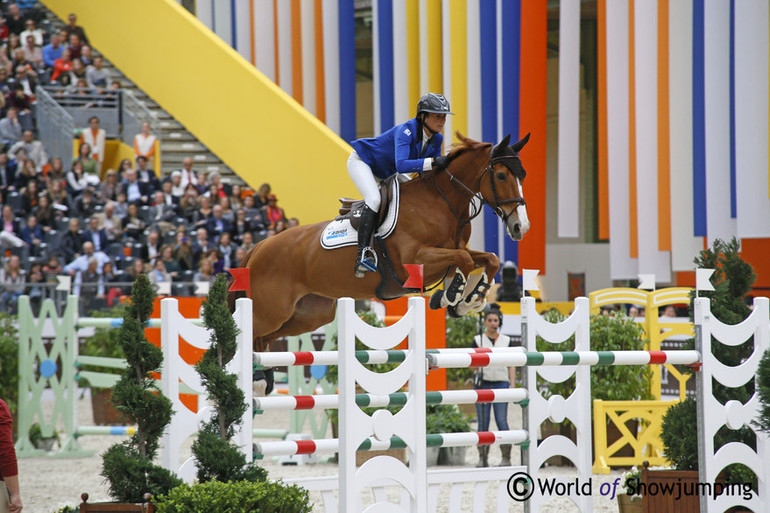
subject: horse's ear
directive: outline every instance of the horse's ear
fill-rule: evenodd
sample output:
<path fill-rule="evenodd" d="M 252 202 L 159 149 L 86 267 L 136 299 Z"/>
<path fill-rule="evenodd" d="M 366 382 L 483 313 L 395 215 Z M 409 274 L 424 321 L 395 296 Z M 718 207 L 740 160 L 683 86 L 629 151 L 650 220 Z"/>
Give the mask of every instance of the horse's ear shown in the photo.
<path fill-rule="evenodd" d="M 508 146 L 510 139 L 510 134 L 507 134 L 503 140 L 499 143 L 499 146 Z"/>
<path fill-rule="evenodd" d="M 512 146 L 513 150 L 517 153 L 519 153 L 524 146 L 525 146 L 528 141 L 530 137 L 530 133 L 529 132 L 526 136 Z"/>

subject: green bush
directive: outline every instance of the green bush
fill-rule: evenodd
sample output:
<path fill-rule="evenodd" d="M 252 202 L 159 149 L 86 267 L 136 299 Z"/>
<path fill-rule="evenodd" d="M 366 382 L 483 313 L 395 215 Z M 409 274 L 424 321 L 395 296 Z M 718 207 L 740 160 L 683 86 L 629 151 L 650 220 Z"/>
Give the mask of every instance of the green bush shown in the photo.
<path fill-rule="evenodd" d="M 753 424 L 759 429 L 770 434 L 770 348 L 765 353 L 760 361 L 756 377 L 757 391 L 760 403 L 760 412 L 758 420 Z"/>
<path fill-rule="evenodd" d="M 698 470 L 697 418 L 696 402 L 691 398 L 687 399 L 670 407 L 664 416 L 661 432 L 661 438 L 666 456 L 675 468 L 679 470 Z"/>
<path fill-rule="evenodd" d="M 462 413 L 456 405 L 452 404 L 440 404 L 436 405 L 428 405 L 426 408 L 426 433 L 433 434 L 459 432 L 469 432 L 471 429 L 468 416 Z"/>
<path fill-rule="evenodd" d="M 446 348 L 471 348 L 474 336 L 480 333 L 484 330 L 480 323 L 480 318 L 479 314 L 472 313 L 465 316 L 457 318 L 447 317 L 446 324 Z M 472 382 L 474 372 L 473 368 L 468 367 L 466 368 L 452 368 L 446 369 L 447 381 L 463 384 L 467 382 Z"/>
<path fill-rule="evenodd" d="M 8 405 L 11 412 L 12 416 L 16 415 L 18 408 L 18 391 L 19 383 L 18 360 L 19 354 L 17 329 L 15 328 L 16 318 L 0 311 L 0 397 L 3 398 Z"/>
<path fill-rule="evenodd" d="M 184 484 L 173 489 L 165 496 L 156 497 L 158 513 L 309 513 L 311 509 L 308 492 L 304 489 L 295 485 L 287 485 L 277 482 L 264 481 L 258 482 L 248 482 L 244 481 L 223 483 L 216 481 L 190 485 Z"/>

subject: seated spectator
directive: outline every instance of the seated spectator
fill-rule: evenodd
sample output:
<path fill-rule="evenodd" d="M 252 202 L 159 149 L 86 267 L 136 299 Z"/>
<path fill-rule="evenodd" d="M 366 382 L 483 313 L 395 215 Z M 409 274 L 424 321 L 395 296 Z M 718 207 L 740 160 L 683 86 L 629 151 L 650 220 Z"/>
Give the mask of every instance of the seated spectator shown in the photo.
<path fill-rule="evenodd" d="M 242 267 L 247 256 L 247 252 L 243 247 L 238 247 L 235 252 L 232 263 L 232 267 Z"/>
<path fill-rule="evenodd" d="M 90 46 L 84 44 L 81 48 L 81 54 L 80 59 L 86 68 L 86 69 L 94 64 L 94 58 L 92 50 Z"/>
<path fill-rule="evenodd" d="M 198 173 L 193 168 L 193 159 L 189 157 L 183 158 L 183 163 L 182 167 L 179 171 L 181 176 L 181 181 L 182 191 L 189 184 L 198 185 Z"/>
<path fill-rule="evenodd" d="M 660 316 L 662 317 L 673 318 L 678 316 L 677 311 L 675 305 L 667 305 L 661 309 Z"/>
<path fill-rule="evenodd" d="M 61 83 L 61 76 L 66 75 L 69 79 L 69 74 L 72 70 L 73 63 L 71 53 L 69 48 L 64 47 L 59 58 L 55 59 L 51 76 L 51 82 L 59 82 L 60 85 L 68 85 Z"/>
<path fill-rule="evenodd" d="M 17 49 L 22 48 L 21 38 L 20 40 L 19 34 L 11 33 L 8 39 L 8 42 L 6 46 L 6 50 L 9 58 L 13 56 L 13 52 Z M 12 67 L 9 71 L 10 72 L 14 71 Z"/>
<path fill-rule="evenodd" d="M 237 263 L 235 259 L 236 245 L 232 241 L 230 232 L 223 232 L 218 239 L 216 247 L 223 261 L 223 267 L 226 271 L 233 267 L 237 267 Z"/>
<path fill-rule="evenodd" d="M 16 162 L 9 159 L 6 153 L 0 153 L 0 193 L 4 201 L 8 193 L 16 190 Z"/>
<path fill-rule="evenodd" d="M 294 217 L 293 217 L 288 220 L 288 226 L 289 228 L 299 226 L 300 223 L 299 222 L 298 218 Z"/>
<path fill-rule="evenodd" d="M 73 64 L 78 62 L 82 63 L 81 59 L 83 44 L 77 34 L 70 33 L 68 37 L 68 47 L 70 51 Z"/>
<path fill-rule="evenodd" d="M 228 222 L 223 216 L 223 210 L 221 205 L 216 204 L 212 209 L 212 217 L 207 220 L 206 227 L 210 238 L 215 238 L 225 232 L 231 232 L 233 228 L 232 223 Z"/>
<path fill-rule="evenodd" d="M 150 262 L 153 261 L 160 256 L 161 242 L 160 233 L 156 230 L 153 229 L 147 234 L 145 242 L 141 249 L 141 258 L 146 261 Z"/>
<path fill-rule="evenodd" d="M 2 104 L 2 111 L 6 113 L 5 104 L 5 99 L 10 92 L 10 86 L 13 80 L 9 73 L 12 68 L 12 62 L 8 57 L 3 49 L 0 46 L 0 93 L 2 94 L 2 98 L 0 98 L 0 104 Z"/>
<path fill-rule="evenodd" d="M 72 168 L 67 174 L 67 187 L 69 194 L 75 197 L 81 194 L 89 185 L 89 179 L 83 169 L 83 161 L 75 159 L 72 164 Z"/>
<path fill-rule="evenodd" d="M 236 242 L 241 243 L 245 234 L 251 235 L 255 231 L 255 224 L 250 220 L 246 219 L 246 215 L 244 209 L 239 209 L 236 213 L 236 219 L 233 228 L 233 238 Z"/>
<path fill-rule="evenodd" d="M 230 195 L 230 186 L 221 182 L 221 178 L 218 172 L 213 172 L 208 175 L 210 196 L 212 197 L 212 202 L 218 201 L 218 198 L 224 197 Z"/>
<path fill-rule="evenodd" d="M 42 264 L 38 263 L 33 263 L 30 267 L 29 273 L 27 275 L 27 280 L 28 284 L 24 293 L 29 296 L 31 305 L 34 312 L 39 312 L 39 308 L 43 297 L 43 289 L 45 281 L 45 276 L 42 270 Z"/>
<path fill-rule="evenodd" d="M 196 187 L 189 183 L 183 196 L 179 201 L 179 205 L 180 215 L 190 224 L 194 224 L 195 213 L 198 209 L 198 193 Z M 165 188 L 164 189 L 164 195 L 167 201 L 171 198 L 175 198 L 171 195 L 166 193 Z"/>
<path fill-rule="evenodd" d="M 219 199 L 219 204 L 222 208 L 222 213 L 223 211 L 222 217 L 228 221 L 232 225 L 235 221 L 235 214 L 230 204 L 229 197 L 226 196 Z"/>
<path fill-rule="evenodd" d="M 66 186 L 62 182 L 54 181 L 50 185 L 49 193 L 51 200 L 51 206 L 61 217 L 69 215 L 72 211 L 69 197 L 67 193 Z"/>
<path fill-rule="evenodd" d="M 252 221 L 256 224 L 262 225 L 261 220 L 261 216 L 258 209 L 256 208 L 254 203 L 255 199 L 253 195 L 243 198 L 243 208 L 245 215 L 245 219 Z"/>
<path fill-rule="evenodd" d="M 279 220 L 275 223 L 274 230 L 276 234 L 280 233 L 288 229 L 288 221 L 284 219 L 280 219 L 282 220 Z"/>
<path fill-rule="evenodd" d="M 0 311 L 13 314 L 17 313 L 17 303 L 18 299 L 24 292 L 26 279 L 24 270 L 21 267 L 21 262 L 19 256 L 13 254 L 9 259 L 7 264 L 0 270 Z"/>
<path fill-rule="evenodd" d="M 122 184 L 121 190 L 126 193 L 127 200 L 129 204 L 140 205 L 145 205 L 148 203 L 150 192 L 150 188 L 149 184 L 139 181 L 137 175 L 136 170 L 129 170 L 125 172 L 125 178 Z"/>
<path fill-rule="evenodd" d="M 106 131 L 100 127 L 100 122 L 98 116 L 93 116 L 89 118 L 89 127 L 81 131 L 81 142 L 90 144 L 90 156 L 97 162 L 96 173 L 97 177 L 100 178 L 101 170 L 101 165 L 103 161 L 106 142 Z M 73 66 L 73 71 L 78 66 L 76 62 Z M 81 150 L 80 158 L 84 157 Z"/>
<path fill-rule="evenodd" d="M 38 82 L 35 70 L 36 66 L 33 62 L 26 59 L 25 53 L 24 49 L 20 49 L 15 52 L 14 67 L 15 72 L 14 77 L 14 83 L 22 84 L 24 93 L 30 98 L 30 102 L 34 101 L 35 91 Z"/>
<path fill-rule="evenodd" d="M 139 275 L 147 272 L 147 267 L 144 260 L 140 258 L 136 258 L 128 269 L 127 272 L 132 282 L 136 280 Z"/>
<path fill-rule="evenodd" d="M 71 262 L 64 266 L 63 270 L 74 277 L 78 271 L 86 271 L 90 265 L 89 262 L 92 258 L 95 258 L 97 262 L 97 270 L 100 274 L 103 265 L 111 259 L 102 251 L 95 251 L 93 243 L 88 241 L 82 243 L 82 253 L 78 256 L 74 258 Z"/>
<path fill-rule="evenodd" d="M 248 253 L 254 245 L 254 238 L 252 232 L 246 232 L 242 235 L 239 248 L 244 249 Z"/>
<path fill-rule="evenodd" d="M 26 61 L 31 63 L 34 67 L 34 69 L 39 70 L 45 66 L 41 47 L 35 44 L 34 36 L 28 35 L 25 40 L 25 46 L 23 47 L 24 57 Z M 34 90 L 32 92 L 34 95 Z"/>
<path fill-rule="evenodd" d="M 122 223 L 124 232 L 124 236 L 133 239 L 137 241 L 141 239 L 141 236 L 146 226 L 145 222 L 138 216 L 139 209 L 136 203 L 130 203 L 128 206 L 128 214 L 122 219 Z"/>
<path fill-rule="evenodd" d="M 32 99 L 25 93 L 23 84 L 14 81 L 11 85 L 11 90 L 6 99 L 6 104 L 9 109 L 12 108 L 16 109 L 18 115 L 18 119 L 21 124 L 23 130 L 33 130 L 33 122 L 31 116 Z"/>
<path fill-rule="evenodd" d="M 34 134 L 32 130 L 24 130 L 21 141 L 17 142 L 11 146 L 8 152 L 10 158 L 15 158 L 16 152 L 20 149 L 24 149 L 29 160 L 33 161 L 37 172 L 42 172 L 43 166 L 48 163 L 48 156 L 41 141 L 39 141 L 34 139 Z"/>
<path fill-rule="evenodd" d="M 193 279 L 194 282 L 209 282 L 209 284 L 213 284 L 215 277 L 213 273 L 213 268 L 211 263 L 209 259 L 203 257 L 198 264 L 198 271 L 194 274 Z"/>
<path fill-rule="evenodd" d="M 153 203 L 149 210 L 149 221 L 154 229 L 159 230 L 163 236 L 170 231 L 174 230 L 175 226 L 173 222 L 177 216 L 177 212 L 174 204 L 170 205 L 165 202 L 164 193 L 161 191 L 155 191 Z"/>
<path fill-rule="evenodd" d="M 152 268 L 148 273 L 150 280 L 151 284 L 156 285 L 156 287 L 159 283 L 168 282 L 172 282 L 172 275 L 168 272 L 163 260 L 159 257 L 154 260 Z"/>
<path fill-rule="evenodd" d="M 66 173 L 63 166 L 63 160 L 59 157 L 55 157 L 50 160 L 50 165 L 46 174 L 45 175 L 46 188 L 50 188 L 52 182 L 57 181 L 66 184 Z M 45 171 L 45 165 L 44 168 Z"/>
<path fill-rule="evenodd" d="M 126 171 L 130 169 L 134 169 L 132 165 L 131 159 L 126 158 L 121 161 L 117 172 L 119 181 L 122 181 L 125 177 L 124 175 Z"/>
<path fill-rule="evenodd" d="M 208 233 L 205 228 L 198 228 L 195 233 L 195 237 L 191 245 L 193 253 L 193 260 L 198 262 L 203 258 L 210 249 L 214 249 L 214 245 L 209 240 Z"/>
<path fill-rule="evenodd" d="M 271 186 L 267 183 L 263 183 L 259 188 L 255 198 L 255 208 L 260 209 L 268 205 L 268 198 L 271 192 Z"/>
<path fill-rule="evenodd" d="M 32 180 L 28 182 L 27 186 L 22 189 L 21 194 L 21 202 L 22 212 L 29 213 L 38 205 L 40 189 L 37 180 Z"/>
<path fill-rule="evenodd" d="M 51 205 L 51 204 L 48 194 L 45 193 L 40 195 L 37 207 L 32 211 L 35 216 L 38 224 L 44 232 L 48 231 L 52 229 L 56 229 L 56 224 L 59 217 Z"/>
<path fill-rule="evenodd" d="M 241 186 L 237 184 L 233 184 L 231 187 L 231 193 L 228 197 L 231 208 L 235 211 L 243 207 L 242 194 Z"/>
<path fill-rule="evenodd" d="M 173 252 L 173 247 L 169 244 L 165 244 L 161 247 L 160 254 L 160 258 L 164 264 L 166 270 L 173 279 L 178 278 L 181 271 L 181 267 L 174 257 Z"/>
<path fill-rule="evenodd" d="M 57 281 L 55 277 L 63 273 L 63 269 L 60 262 L 59 257 L 55 254 L 53 254 L 48 257 L 48 260 L 46 264 L 43 268 L 43 272 L 46 278 L 46 281 L 50 283 L 56 283 Z"/>
<path fill-rule="evenodd" d="M 21 239 L 26 243 L 30 250 L 30 254 L 33 256 L 40 256 L 40 247 L 43 237 L 43 233 L 42 229 L 38 224 L 36 216 L 30 214 L 27 218 L 27 223 L 21 230 Z"/>
<path fill-rule="evenodd" d="M 280 207 L 277 206 L 277 197 L 273 194 L 268 195 L 268 203 L 261 211 L 263 220 L 269 229 L 274 229 L 277 221 L 282 220 L 286 218 L 284 210 Z"/>
<path fill-rule="evenodd" d="M 161 183 L 160 189 L 163 194 L 163 200 L 166 204 L 175 208 L 179 211 L 181 199 L 176 196 L 172 195 L 172 185 L 171 181 L 167 179 Z"/>
<path fill-rule="evenodd" d="M 21 34 L 25 29 L 26 18 L 16 3 L 9 4 L 7 13 L 5 17 L 5 21 L 10 33 L 17 35 Z"/>
<path fill-rule="evenodd" d="M 114 206 L 115 208 L 115 215 L 121 219 L 125 217 L 128 213 L 128 205 L 127 196 L 121 185 L 121 191 L 117 195 Z"/>
<path fill-rule="evenodd" d="M 106 230 L 99 227 L 99 218 L 92 214 L 88 219 L 87 229 L 83 232 L 82 239 L 85 242 L 92 242 L 94 246 L 95 251 L 101 251 L 106 252 L 108 244 L 108 236 Z"/>
<path fill-rule="evenodd" d="M 115 242 L 121 240 L 123 232 L 121 219 L 117 215 L 115 211 L 115 203 L 109 200 L 104 207 L 103 212 L 97 214 L 94 216 L 98 219 L 99 227 L 106 232 L 108 242 Z"/>
<path fill-rule="evenodd" d="M 0 41 L 4 44 L 6 43 L 10 34 L 10 32 L 6 23 L 5 19 L 1 14 L 0 17 Z"/>
<path fill-rule="evenodd" d="M 80 233 L 80 222 L 78 218 L 73 217 L 69 219 L 67 232 L 61 238 L 59 250 L 63 257 L 65 263 L 71 262 L 80 255 L 81 248 L 84 242 Z"/>
<path fill-rule="evenodd" d="M 83 28 L 77 24 L 77 18 L 76 14 L 72 13 L 68 17 L 68 22 L 67 26 L 63 29 L 67 35 L 74 34 L 78 36 L 79 40 L 86 44 L 90 44 L 88 39 Z"/>
<path fill-rule="evenodd" d="M 220 273 L 224 271 L 224 263 L 222 259 L 221 255 L 217 249 L 211 249 L 206 253 L 206 257 L 212 265 L 213 271 L 215 275 Z"/>
<path fill-rule="evenodd" d="M 177 262 L 181 270 L 186 271 L 193 269 L 193 251 L 188 239 L 187 234 L 181 230 L 175 234 L 175 243 L 173 249 L 173 257 Z"/>
<path fill-rule="evenodd" d="M 134 137 L 133 145 L 136 158 L 142 157 L 148 161 L 154 157 L 156 137 L 150 133 L 150 123 L 147 122 L 142 123 L 141 132 Z"/>
<path fill-rule="evenodd" d="M 93 60 L 93 66 L 88 67 L 85 72 L 85 76 L 91 88 L 95 89 L 97 93 L 101 93 L 102 91 L 107 89 L 109 80 L 109 72 L 103 66 L 103 58 L 100 56 L 96 56 Z"/>
<path fill-rule="evenodd" d="M 99 260 L 96 256 L 92 256 L 87 259 L 86 269 L 77 271 L 72 294 L 80 296 L 82 310 L 87 312 L 94 309 L 103 308 L 106 304 L 104 283 L 102 273 L 99 267 Z M 110 262 L 107 261 L 102 264 L 105 265 Z"/>
<path fill-rule="evenodd" d="M 21 190 L 27 187 L 32 182 L 37 183 L 39 189 L 45 185 L 43 181 L 42 175 L 38 174 L 34 161 L 24 158 L 18 162 L 22 169 L 17 173 L 16 184 L 17 189 Z M 18 152 L 21 153 L 25 153 L 23 149 Z"/>
<path fill-rule="evenodd" d="M 105 290 L 105 299 L 109 308 L 116 304 L 116 299 L 123 295 L 124 295 L 123 288 L 120 286 L 123 279 L 119 274 L 115 273 L 113 264 L 111 261 L 105 263 L 102 269 L 102 279 Z"/>
<path fill-rule="evenodd" d="M 54 68 L 56 60 L 61 58 L 64 48 L 61 43 L 60 35 L 55 33 L 51 36 L 50 43 L 42 47 L 42 54 L 44 65 L 49 68 Z"/>
<path fill-rule="evenodd" d="M 182 182 L 182 175 L 181 171 L 177 170 L 171 173 L 171 194 L 179 199 L 183 196 L 184 192 L 185 186 Z"/>
<path fill-rule="evenodd" d="M 152 190 L 160 189 L 160 182 L 153 169 L 149 168 L 147 158 L 140 156 L 136 158 L 136 171 L 138 179 L 143 182 L 149 184 Z"/>
<path fill-rule="evenodd" d="M 106 173 L 99 192 L 99 201 L 103 203 L 110 201 L 114 201 L 117 199 L 117 195 L 120 189 L 120 185 L 117 178 L 117 172 L 113 169 L 109 169 Z"/>
<path fill-rule="evenodd" d="M 34 44 L 40 47 L 44 44 L 44 31 L 36 27 L 36 22 L 32 19 L 27 19 L 25 22 L 25 30 L 19 34 L 21 41 L 25 42 L 29 36 L 32 36 Z"/>
<path fill-rule="evenodd" d="M 198 211 L 194 213 L 193 217 L 192 222 L 195 227 L 199 227 L 201 226 L 206 227 L 209 220 L 212 216 L 213 210 L 210 204 L 210 199 L 206 196 L 199 196 L 198 200 L 199 202 L 199 206 Z"/>

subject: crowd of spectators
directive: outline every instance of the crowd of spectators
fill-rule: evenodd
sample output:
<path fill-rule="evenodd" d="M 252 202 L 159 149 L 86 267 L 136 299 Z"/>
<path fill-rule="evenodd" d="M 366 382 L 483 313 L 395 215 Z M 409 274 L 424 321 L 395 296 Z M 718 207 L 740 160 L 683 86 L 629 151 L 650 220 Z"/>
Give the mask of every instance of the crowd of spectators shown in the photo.
<path fill-rule="evenodd" d="M 153 283 L 172 282 L 174 295 L 194 295 L 194 282 L 210 282 L 215 274 L 239 265 L 253 244 L 299 223 L 287 217 L 267 183 L 256 192 L 246 186 L 224 183 L 218 173 L 195 170 L 193 157 L 184 158 L 182 167 L 166 176 L 158 176 L 153 168 L 155 140 L 147 123 L 134 140 L 135 159 L 124 159 L 116 169 L 103 169 L 105 135 L 95 115 L 81 131 L 78 156 L 48 155 L 44 141 L 37 140 L 34 119 L 34 84 L 43 83 L 65 86 L 79 83 L 96 94 L 113 82 L 100 57 L 92 55 L 84 29 L 77 25 L 77 15 L 71 14 L 65 29 L 45 31 L 38 29 L 39 14 L 32 8 L 24 10 L 11 3 L 0 22 L 0 103 L 0 199 L 3 205 L 0 226 L 0 311 L 14 312 L 19 295 L 28 293 L 34 305 L 57 280 L 57 276 L 71 276 L 74 294 L 79 294 L 87 309 L 112 305 L 119 296 L 127 294 L 136 275 L 146 272 Z"/>

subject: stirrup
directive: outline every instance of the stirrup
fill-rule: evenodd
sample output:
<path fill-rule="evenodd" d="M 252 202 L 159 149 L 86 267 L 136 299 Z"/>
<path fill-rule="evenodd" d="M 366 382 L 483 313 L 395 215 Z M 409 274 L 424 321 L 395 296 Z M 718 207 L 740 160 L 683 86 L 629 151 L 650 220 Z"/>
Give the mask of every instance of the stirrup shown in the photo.
<path fill-rule="evenodd" d="M 378 259 L 376 254 L 371 247 L 367 246 L 362 249 L 355 267 L 355 276 L 362 279 L 366 272 L 376 272 L 377 270 Z"/>

